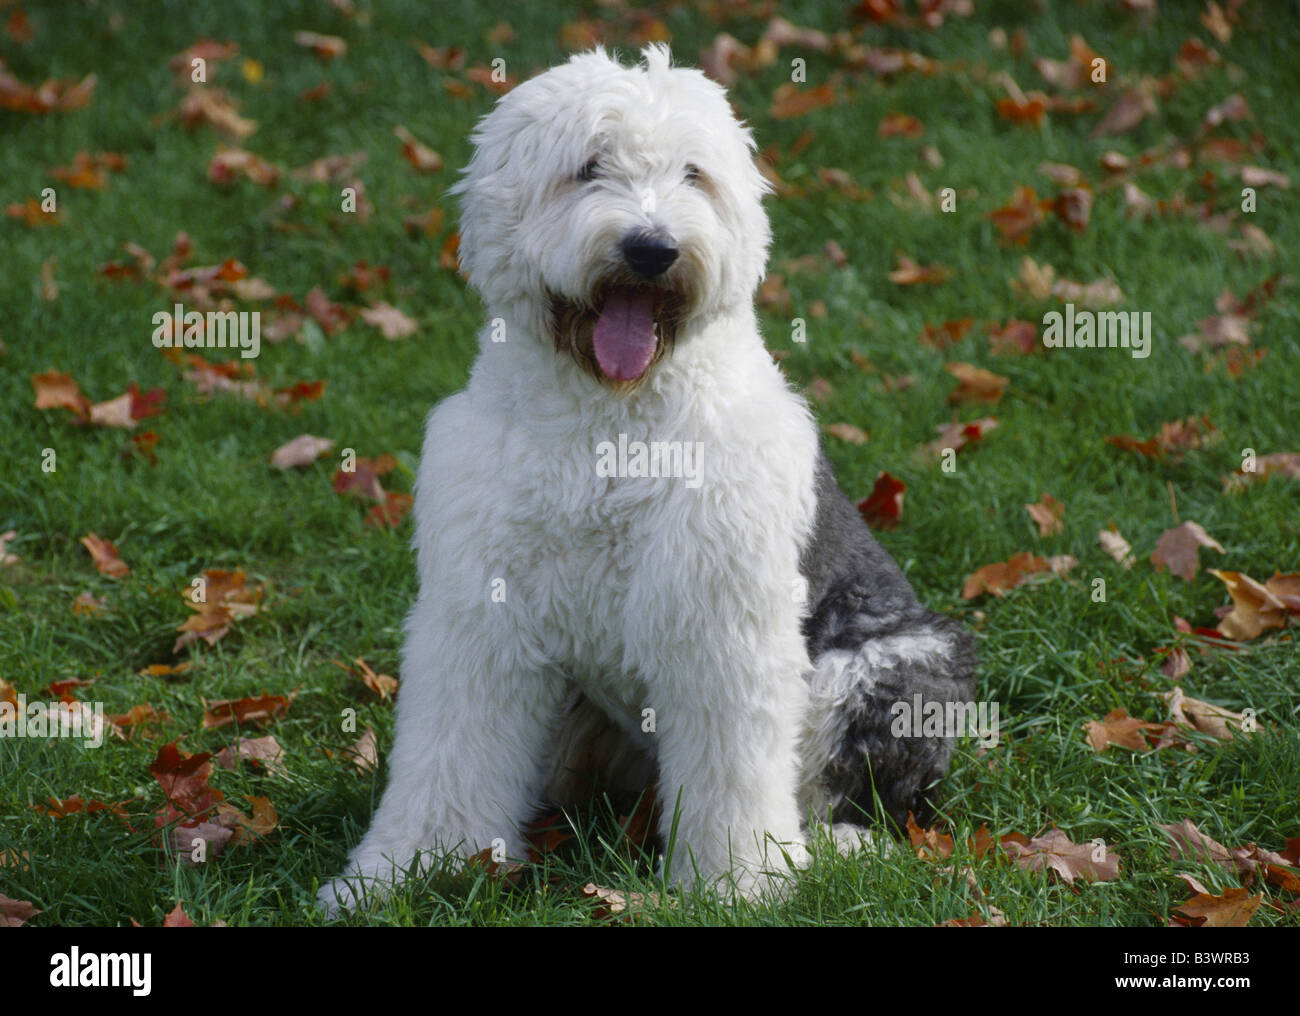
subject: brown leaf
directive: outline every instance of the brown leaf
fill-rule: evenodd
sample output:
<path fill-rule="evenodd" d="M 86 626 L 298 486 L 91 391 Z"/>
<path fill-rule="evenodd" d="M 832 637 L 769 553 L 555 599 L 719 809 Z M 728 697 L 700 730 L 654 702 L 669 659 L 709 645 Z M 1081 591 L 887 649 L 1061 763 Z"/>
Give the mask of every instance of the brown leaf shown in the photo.
<path fill-rule="evenodd" d="M 1153 739 L 1164 732 L 1164 725 L 1139 720 L 1129 716 L 1124 708 L 1120 707 L 1107 714 L 1102 721 L 1089 721 L 1084 727 L 1093 750 L 1097 752 L 1105 751 L 1112 744 L 1141 752 L 1149 749 Z"/>
<path fill-rule="evenodd" d="M 926 456 L 938 459 L 948 449 L 959 451 L 982 440 L 987 433 L 998 426 L 998 421 L 992 417 L 986 417 L 978 420 L 967 422 L 956 422 L 935 426 L 940 435 L 936 440 L 924 446 L 922 450 Z"/>
<path fill-rule="evenodd" d="M 333 489 L 336 493 L 345 494 L 379 502 L 386 502 L 386 494 L 378 478 L 393 469 L 397 465 L 397 461 L 392 455 L 384 454 L 375 459 L 357 458 L 352 471 L 347 471 L 341 468 L 336 472 L 333 482 Z"/>
<path fill-rule="evenodd" d="M 351 760 L 356 768 L 363 773 L 375 770 L 379 763 L 377 739 L 374 729 L 368 726 L 361 738 L 351 747 L 345 750 L 344 754 Z"/>
<path fill-rule="evenodd" d="M 1253 114 L 1247 101 L 1241 93 L 1235 93 L 1220 103 L 1207 110 L 1201 124 L 1207 129 L 1212 129 L 1226 122 L 1236 122 L 1247 119 L 1253 119 Z"/>
<path fill-rule="evenodd" d="M 354 671 L 335 660 L 336 665 L 360 678 L 367 688 L 383 700 L 387 701 L 396 694 L 399 684 L 397 679 L 385 674 L 377 674 L 363 659 L 358 657 L 355 661 L 359 669 Z"/>
<path fill-rule="evenodd" d="M 441 171 L 444 166 L 444 160 L 440 154 L 420 142 L 402 125 L 395 127 L 393 133 L 402 143 L 402 154 L 415 169 L 422 173 L 431 173 Z"/>
<path fill-rule="evenodd" d="M 237 700 L 218 700 L 210 702 L 204 701 L 205 707 L 202 724 L 205 729 L 212 729 L 235 723 L 242 727 L 255 723 L 264 722 L 277 718 L 285 713 L 296 696 L 296 691 L 286 696 L 273 695 L 264 692 L 259 696 L 242 698 Z"/>
<path fill-rule="evenodd" d="M 1284 627 L 1288 613 L 1300 613 L 1296 606 L 1279 595 L 1288 592 L 1295 576 L 1284 576 L 1279 573 L 1263 585 L 1242 572 L 1211 570 L 1209 572 L 1224 583 L 1233 602 L 1233 609 L 1221 619 L 1217 629 L 1229 638 L 1240 641 L 1254 639 L 1265 630 Z"/>
<path fill-rule="evenodd" d="M 1266 898 L 1261 894 L 1252 897 L 1246 888 L 1227 889 L 1222 895 L 1215 896 L 1209 893 L 1198 893 L 1174 909 L 1173 918 L 1178 924 L 1194 927 L 1245 927 Z"/>
<path fill-rule="evenodd" d="M 633 892 L 625 892 L 598 886 L 593 883 L 587 883 L 581 890 L 583 895 L 599 902 L 593 914 L 599 919 L 615 916 L 622 916 L 625 921 L 640 913 L 661 906 L 661 900 L 657 893 L 644 894 Z M 675 901 L 670 900 L 668 905 L 673 905 Z"/>
<path fill-rule="evenodd" d="M 304 47 L 311 48 L 317 57 L 326 62 L 331 61 L 346 54 L 348 44 L 340 37 L 321 34 L 309 31 L 295 31 L 293 38 L 295 43 Z"/>
<path fill-rule="evenodd" d="M 1043 221 L 1043 214 L 1037 196 L 1032 188 L 1019 185 L 1008 204 L 989 212 L 987 216 L 999 231 L 1003 242 L 1010 241 L 1025 244 L 1031 231 Z"/>
<path fill-rule="evenodd" d="M 224 798 L 220 791 L 210 787 L 207 783 L 211 770 L 209 753 L 189 754 L 178 748 L 179 741 L 174 741 L 161 747 L 149 769 L 161 787 L 174 814 L 159 816 L 168 822 L 180 817 L 195 821 L 211 813 Z"/>
<path fill-rule="evenodd" d="M 184 911 L 182 904 L 178 901 L 172 911 L 165 915 L 162 927 L 167 928 L 172 928 L 195 927 L 193 922 Z"/>
<path fill-rule="evenodd" d="M 0 534 L 0 567 L 5 567 L 18 563 L 21 559 L 16 555 L 9 553 L 6 545 L 17 537 L 17 533 L 14 529 L 4 533 Z"/>
<path fill-rule="evenodd" d="M 256 185 L 272 189 L 278 185 L 280 174 L 280 169 L 260 156 L 240 148 L 220 149 L 211 159 L 208 166 L 208 179 L 219 186 L 228 186 L 233 184 L 241 177 L 246 178 Z"/>
<path fill-rule="evenodd" d="M 216 767 L 228 770 L 234 770 L 241 760 L 246 760 L 255 765 L 264 766 L 268 775 L 279 775 L 286 772 L 283 762 L 284 752 L 280 744 L 272 734 L 257 738 L 237 738 L 228 746 L 220 751 L 215 758 Z"/>
<path fill-rule="evenodd" d="M 1046 577 L 1063 574 L 1071 569 L 1077 562 L 1073 557 L 1067 556 L 1048 558 L 1039 557 L 1027 552 L 1020 552 L 1007 561 L 983 566 L 966 579 L 962 592 L 962 599 L 972 599 L 987 593 L 1000 597 L 1029 580 L 1031 576 L 1040 574 Z"/>
<path fill-rule="evenodd" d="M 1241 731 L 1245 717 L 1241 714 L 1186 696 L 1179 686 L 1168 692 L 1161 693 L 1161 697 L 1169 704 L 1172 722 L 1191 728 L 1219 740 L 1234 741 L 1233 727 Z"/>
<path fill-rule="evenodd" d="M 1145 80 L 1140 86 L 1124 92 L 1103 116 L 1089 136 L 1093 139 L 1106 135 L 1124 133 L 1134 128 L 1147 116 L 1156 112 L 1157 108 L 1152 88 Z"/>
<path fill-rule="evenodd" d="M 1008 382 L 1008 378 L 964 362 L 946 363 L 943 369 L 952 375 L 960 382 L 958 388 L 948 395 L 947 400 L 949 404 L 975 403 L 992 404 L 999 401 Z"/>
<path fill-rule="evenodd" d="M 870 527 L 874 529 L 891 529 L 897 526 L 901 518 L 906 487 L 904 483 L 887 472 L 882 471 L 878 475 L 871 493 L 857 504 L 859 512 Z"/>
<path fill-rule="evenodd" d="M 990 336 L 990 352 L 995 355 L 1030 355 L 1043 350 L 1038 334 L 1038 325 L 1033 322 L 1019 320 L 1012 318 L 1000 326 L 993 321 L 988 324 Z"/>
<path fill-rule="evenodd" d="M 396 528 L 410 511 L 413 506 L 413 500 L 412 495 L 390 491 L 385 493 L 384 503 L 372 506 L 367 513 L 365 523 L 380 528 Z"/>
<path fill-rule="evenodd" d="M 1099 530 L 1098 539 L 1104 550 L 1127 570 L 1132 567 L 1135 562 L 1135 557 L 1129 544 L 1113 526 L 1108 530 Z"/>
<path fill-rule="evenodd" d="M 850 423 L 833 423 L 825 426 L 826 432 L 839 439 L 848 443 L 860 445 L 868 442 L 869 436 L 867 432 Z"/>
<path fill-rule="evenodd" d="M 31 379 L 36 396 L 35 408 L 39 410 L 62 408 L 68 409 L 78 416 L 83 416 L 88 413 L 90 406 L 89 400 L 81 393 L 77 384 L 70 376 L 56 371 L 50 371 L 42 374 L 32 375 Z"/>
<path fill-rule="evenodd" d="M 12 899 L 0 893 L 0 927 L 20 927 L 35 916 L 43 912 L 35 907 L 30 901 Z"/>
<path fill-rule="evenodd" d="M 954 848 L 954 843 L 950 835 L 941 832 L 937 826 L 922 830 L 916 822 L 913 815 L 909 810 L 906 826 L 910 843 L 918 858 L 925 860 L 937 860 L 949 858 Z"/>
<path fill-rule="evenodd" d="M 924 325 L 922 333 L 918 341 L 923 346 L 939 350 L 945 349 L 960 342 L 966 335 L 973 323 L 973 317 L 953 320 L 947 320 L 938 325 Z"/>
<path fill-rule="evenodd" d="M 1033 521 L 1039 525 L 1039 537 L 1054 535 L 1063 532 L 1063 517 L 1065 510 L 1065 506 L 1049 494 L 1045 492 L 1038 503 L 1023 505 Z"/>
<path fill-rule="evenodd" d="M 367 323 L 379 329 L 385 338 L 390 340 L 408 337 L 418 331 L 418 323 L 397 308 L 381 301 L 360 310 L 360 317 Z"/>
<path fill-rule="evenodd" d="M 952 275 L 951 269 L 935 264 L 922 266 L 905 255 L 899 253 L 896 257 L 896 267 L 888 275 L 889 280 L 899 285 L 932 284 L 940 284 Z"/>
<path fill-rule="evenodd" d="M 892 112 L 885 115 L 878 124 L 878 136 L 882 139 L 893 137 L 919 137 L 924 131 L 922 123 L 916 118 L 910 115 L 899 112 Z"/>
<path fill-rule="evenodd" d="M 828 82 L 812 88 L 800 89 L 794 83 L 786 82 L 775 90 L 769 114 L 773 119 L 788 119 L 800 117 L 817 110 L 827 108 L 836 104 L 838 100 L 834 87 Z"/>
<path fill-rule="evenodd" d="M 1196 522 L 1188 520 L 1177 527 L 1163 533 L 1149 559 L 1157 571 L 1167 567 L 1174 574 L 1189 582 L 1193 579 L 1199 567 L 1198 552 L 1201 547 L 1209 547 L 1222 554 L 1227 551 Z"/>
<path fill-rule="evenodd" d="M 1148 458 L 1164 459 L 1167 455 L 1174 461 L 1181 461 L 1184 451 L 1204 448 L 1217 438 L 1217 430 L 1210 422 L 1208 416 L 1189 417 L 1184 420 L 1163 423 L 1158 433 L 1150 439 L 1141 440 L 1125 435 L 1104 437 L 1106 442 L 1122 449 L 1134 452 Z"/>
<path fill-rule="evenodd" d="M 1074 844 L 1062 830 L 1052 829 L 1047 833 L 1023 843 L 1011 837 L 1004 837 L 1001 842 L 1002 850 L 1023 870 L 1036 871 L 1054 870 L 1069 884 L 1079 876 L 1088 881 L 1111 881 L 1119 878 L 1119 856 L 1103 847 L 1104 859 L 1093 859 L 1098 848 L 1091 843 Z"/>
<path fill-rule="evenodd" d="M 308 434 L 303 434 L 276 449 L 270 457 L 271 464 L 278 469 L 285 470 L 309 465 L 317 459 L 329 453 L 335 446 L 334 440 L 312 436 Z"/>
<path fill-rule="evenodd" d="M 131 570 L 127 564 L 119 558 L 117 549 L 111 541 L 101 540 L 92 532 L 80 540 L 90 553 L 99 572 L 112 578 L 123 578 L 130 574 Z"/>

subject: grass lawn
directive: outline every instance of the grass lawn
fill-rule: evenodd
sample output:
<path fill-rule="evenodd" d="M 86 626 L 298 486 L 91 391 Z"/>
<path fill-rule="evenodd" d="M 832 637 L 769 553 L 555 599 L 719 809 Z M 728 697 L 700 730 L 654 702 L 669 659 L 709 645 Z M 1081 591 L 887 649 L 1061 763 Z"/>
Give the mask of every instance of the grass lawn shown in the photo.
<path fill-rule="evenodd" d="M 867 860 L 822 851 L 784 904 L 730 907 L 705 894 L 665 895 L 636 918 L 652 924 L 930 925 L 974 915 L 1015 925 L 1161 925 L 1190 895 L 1183 872 L 1217 895 L 1243 885 L 1264 897 L 1251 925 L 1300 925 L 1297 894 L 1202 859 L 1173 860 L 1161 825 L 1189 821 L 1221 844 L 1279 850 L 1300 834 L 1300 665 L 1290 631 L 1275 627 L 1231 650 L 1178 634 L 1175 619 L 1210 628 L 1229 594 L 1209 568 L 1268 577 L 1300 570 L 1300 482 L 1279 475 L 1228 494 L 1221 480 L 1244 456 L 1300 451 L 1296 388 L 1300 365 L 1293 254 L 1300 246 L 1294 191 L 1266 180 L 1243 212 L 1243 163 L 1297 177 L 1300 130 L 1293 75 L 1298 26 L 1281 5 L 1246 3 L 1225 42 L 1202 23 L 1198 4 L 1163 3 L 1153 16 L 1113 3 L 985 4 L 938 27 L 850 20 L 846 4 L 783 5 L 789 22 L 851 39 L 786 43 L 767 65 L 738 67 L 732 94 L 783 184 L 768 204 L 775 238 L 762 312 L 766 338 L 825 424 L 850 423 L 869 433 L 867 443 L 825 438 L 845 491 L 862 499 L 883 469 L 907 484 L 901 524 L 878 535 L 928 602 L 978 629 L 981 699 L 999 705 L 998 746 L 963 740 L 943 787 L 939 830 L 958 844 L 946 868 L 903 847 Z M 45 701 L 53 681 L 94 680 L 69 692 L 116 715 L 146 703 L 167 716 L 92 750 L 67 739 L 0 739 L 0 894 L 41 910 L 33 925 L 159 924 L 178 902 L 197 924 L 320 924 L 310 903 L 365 829 L 383 783 L 394 710 L 344 666 L 398 676 L 401 623 L 416 591 L 409 518 L 392 527 L 367 524 L 367 503 L 331 489 L 342 451 L 395 460 L 382 486 L 409 493 L 427 410 L 466 382 L 482 311 L 447 260 L 456 207 L 445 195 L 469 154 L 467 134 L 495 97 L 471 70 L 499 58 L 521 80 L 559 60 L 592 29 L 627 53 L 634 39 L 669 32 L 678 61 L 695 63 L 721 30 L 754 46 L 768 18 L 739 6 L 721 22 L 695 4 L 637 16 L 615 5 L 585 5 L 587 24 L 558 4 L 485 5 L 357 0 L 358 15 L 318 2 L 168 4 L 165 17 L 121 0 L 89 4 L 28 3 L 0 40 L 0 82 L 98 77 L 89 105 L 68 111 L 24 112 L 11 83 L 0 90 L 0 208 L 55 192 L 59 219 L 0 217 L 0 427 L 0 533 L 12 530 L 0 591 L 0 693 Z M 441 869 L 352 923 L 583 925 L 604 919 L 584 884 L 655 893 L 652 867 L 621 840 L 618 806 L 602 803 L 572 818 L 576 833 L 511 882 Z M 128 242 L 163 260 L 182 231 L 193 245 L 185 268 L 235 261 L 302 308 L 315 287 L 350 316 L 345 328 L 307 314 L 293 339 L 263 343 L 255 371 L 209 397 L 151 342 L 154 315 L 188 299 L 154 280 L 100 269 L 136 263 Z M 194 754 L 269 734 L 282 746 L 282 767 L 214 768 L 209 783 L 245 814 L 266 797 L 279 826 L 193 866 L 161 847 L 154 823 L 166 800 L 149 767 L 167 742 Z M 1030 356 L 995 352 L 989 328 L 1094 299 L 1022 277 L 1026 257 L 1061 279 L 1118 286 L 1116 309 L 1151 313 L 1151 351 L 1035 348 Z M 1114 710 L 1162 726 L 1175 684 L 1189 697 L 1255 716 L 1259 731 L 1227 741 L 1192 733 L 1193 747 L 1093 749 L 1083 728 Z M 1117 878 L 1071 883 L 966 845 L 982 824 L 996 837 L 1061 829 L 1077 844 L 1099 839 L 1121 860 Z M 242 570 L 263 597 L 218 640 L 173 650 L 191 581 L 207 569 Z M 81 424 L 71 409 L 35 409 L 34 374 L 68 373 L 91 403 L 161 387 L 166 405 L 134 428 Z M 191 100 L 223 90 L 257 129 L 238 140 L 230 113 L 190 129 L 176 112 L 192 85 L 168 60 L 203 37 L 238 45 L 237 56 L 211 61 Z M 1022 552 L 1078 559 L 1069 573 L 995 596 L 961 597 L 968 575 Z M 1149 562 L 1160 534 L 1192 519 L 1217 541 L 1190 582 Z M 1150 438 L 1167 422 L 1205 416 L 1215 428 L 1199 446 L 1152 458 L 1105 442 L 1108 435 Z M 204 727 L 205 704 L 267 694 L 296 698 L 271 722 Z M 999 424 L 946 468 L 920 452 L 942 424 L 990 416 Z M 1033 61 L 1067 61 L 1075 33 L 1106 61 L 1105 83 L 1049 84 Z M 246 149 L 281 171 L 273 189 L 245 176 L 213 183 L 208 166 L 222 146 Z M 957 361 L 1007 379 L 997 403 L 949 403 Z M 101 191 L 50 176 L 81 152 L 125 155 Z M 303 432 L 334 440 L 334 451 L 302 469 L 273 469 L 269 454 Z M 1005 78 L 1056 101 L 1036 126 L 998 114 L 1012 89 Z M 921 54 L 934 65 L 878 76 L 849 44 Z M 401 309 L 419 330 L 393 341 L 352 312 L 382 301 Z M 1178 342 L 1216 314 L 1250 342 L 1194 352 Z M 357 151 L 370 158 L 330 183 L 297 178 L 288 170 Z M 780 117 L 794 58 L 806 60 L 805 90 L 828 104 Z M 899 254 L 951 270 L 941 285 L 890 282 Z M 114 543 L 130 575 L 101 575 L 81 541 L 90 532 Z M 1024 507 L 1048 492 L 1065 506 L 1062 531 L 1042 537 Z M 399 126 L 442 155 L 446 168 L 419 173 L 393 133 Z M 292 325 L 294 309 L 244 288 L 234 305 Z M 1144 115 L 1110 135 L 1090 136 L 1126 92 Z M 328 61 L 293 38 L 300 29 L 343 38 L 347 53 Z M 345 754 L 369 726 L 378 738 L 380 766 L 363 772 Z M 123 808 L 55 817 L 35 807 L 75 797 Z M 946 349 L 920 342 L 923 328 L 969 319 L 970 327 Z M 1138 558 L 1125 570 L 1097 540 L 1112 523 Z M 370 215 L 340 211 L 340 190 L 360 179 Z M 1220 294 L 1245 295 L 1280 272 L 1282 279 L 1235 316 Z M 464 47 L 465 66 L 424 58 L 416 44 Z M 1060 215 L 1086 190 L 1094 197 L 1081 231 Z M 1161 671 L 1177 639 L 1191 667 L 1175 679 Z M 1215 57 L 1177 63 L 1186 39 L 1198 39 Z M 1044 174 L 1043 162 L 1077 167 L 1084 184 Z M 403 223 L 440 207 L 446 220 L 426 230 Z M 289 399 L 295 385 L 320 381 L 320 397 Z M 155 433 L 152 464 L 135 434 Z M 181 674 L 141 673 L 185 662 Z M 1221 119 L 1206 113 L 1236 93 Z"/>

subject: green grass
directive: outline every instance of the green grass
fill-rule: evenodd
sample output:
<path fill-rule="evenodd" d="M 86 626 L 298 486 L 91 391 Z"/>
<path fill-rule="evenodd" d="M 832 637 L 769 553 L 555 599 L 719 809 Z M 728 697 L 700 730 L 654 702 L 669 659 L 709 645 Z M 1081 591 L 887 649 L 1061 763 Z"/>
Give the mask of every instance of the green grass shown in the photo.
<path fill-rule="evenodd" d="M 377 670 L 397 675 L 401 621 L 416 592 L 407 521 L 394 533 L 364 525 L 361 505 L 331 492 L 335 458 L 283 475 L 265 463 L 271 450 L 304 431 L 401 463 L 384 485 L 408 492 L 427 409 L 466 381 L 480 308 L 455 275 L 436 266 L 442 237 L 409 238 L 401 220 L 445 200 L 489 94 L 453 99 L 410 41 L 466 46 L 471 64 L 502 56 L 521 78 L 560 60 L 561 10 L 548 4 L 510 7 L 517 43 L 484 41 L 497 18 L 470 4 L 372 3 L 364 26 L 318 3 L 167 5 L 165 17 L 120 1 L 28 6 L 37 39 L 28 47 L 0 38 L 0 58 L 22 80 L 100 75 L 91 106 L 45 117 L 0 110 L 2 205 L 57 187 L 64 223 L 39 230 L 1 219 L 0 418 L 7 436 L 0 480 L 0 532 L 14 528 L 20 563 L 0 570 L 0 675 L 31 699 L 52 680 L 97 677 L 81 695 L 119 713 L 144 700 L 171 715 L 157 737 L 90 750 L 66 741 L 0 741 L 0 849 L 27 855 L 0 867 L 0 893 L 38 905 L 37 924 L 157 924 L 179 899 L 196 923 L 311 924 L 310 900 L 364 830 L 386 774 L 361 774 L 337 755 L 356 738 L 338 729 L 349 707 L 390 746 L 393 711 L 332 663 L 363 657 Z M 1225 497 L 1218 478 L 1240 465 L 1240 450 L 1300 451 L 1295 415 L 1300 315 L 1287 288 L 1261 312 L 1254 343 L 1270 350 L 1261 367 L 1234 380 L 1176 345 L 1229 286 L 1240 296 L 1273 272 L 1294 272 L 1300 225 L 1291 191 L 1262 187 L 1253 222 L 1271 236 L 1278 254 L 1252 262 L 1187 217 L 1128 220 L 1119 189 L 1099 191 L 1088 230 L 1076 235 L 1050 216 L 1025 247 L 1002 246 L 987 215 L 1021 183 L 1054 195 L 1039 162 L 1070 162 L 1099 184 L 1102 151 L 1136 155 L 1168 138 L 1193 139 L 1206 108 L 1240 90 L 1256 117 L 1216 133 L 1265 142 L 1252 161 L 1298 177 L 1293 24 L 1253 4 L 1226 46 L 1199 26 L 1195 5 L 1165 4 L 1149 25 L 1113 4 L 983 5 L 975 21 L 949 20 L 939 32 L 869 26 L 861 41 L 916 50 L 944 63 L 936 75 L 905 74 L 889 83 L 842 69 L 834 57 L 806 52 L 810 85 L 839 72 L 840 104 L 792 121 L 767 115 L 787 62 L 743 76 L 731 93 L 763 145 L 785 153 L 806 129 L 814 139 L 778 171 L 810 196 L 772 199 L 773 269 L 836 240 L 849 265 L 788 277 L 790 314 L 764 314 L 765 332 L 795 383 L 831 382 L 820 420 L 854 422 L 872 434 L 865 447 L 826 439 L 846 492 L 861 498 L 883 468 L 908 483 L 903 525 L 880 536 L 929 604 L 967 619 L 980 631 L 981 697 L 1000 703 L 1003 743 L 985 755 L 964 741 L 944 786 L 943 820 L 959 843 L 984 822 L 997 835 L 1061 827 L 1078 843 L 1100 837 L 1123 859 L 1119 881 L 1068 886 L 991 857 L 971 860 L 986 897 L 1013 924 L 1158 925 L 1187 894 L 1177 871 L 1225 888 L 1236 878 L 1200 863 L 1172 862 L 1158 824 L 1191 819 L 1220 842 L 1277 848 L 1300 833 L 1300 668 L 1289 639 L 1258 640 L 1247 652 L 1194 656 L 1187 694 L 1260 716 L 1263 735 L 1188 751 L 1092 753 L 1080 728 L 1118 705 L 1147 720 L 1165 720 L 1156 647 L 1172 642 L 1174 616 L 1211 626 L 1224 588 L 1203 570 L 1191 584 L 1152 569 L 1145 557 L 1174 517 L 1199 521 L 1228 551 L 1201 561 L 1259 577 L 1300 569 L 1300 487 L 1280 479 Z M 392 268 L 386 298 L 420 321 L 418 336 L 390 343 L 359 322 L 320 343 L 265 345 L 256 368 L 274 386 L 325 379 L 325 397 L 284 412 L 223 395 L 205 403 L 150 343 L 152 315 L 173 301 L 152 283 L 107 281 L 95 271 L 133 241 L 162 257 L 180 230 L 193 237 L 196 265 L 234 258 L 298 301 L 315 285 L 344 300 L 337 277 L 360 259 Z M 299 692 L 289 712 L 269 728 L 285 749 L 287 776 L 219 770 L 211 780 L 237 806 L 250 794 L 270 797 L 281 817 L 277 834 L 193 868 L 162 854 L 151 831 L 163 795 L 146 769 L 163 742 L 215 753 L 236 733 L 202 730 L 203 701 L 257 694 Z M 650 864 L 620 854 L 616 811 L 600 803 L 573 818 L 579 833 L 513 885 L 439 868 L 355 923 L 586 924 L 596 919 L 584 883 L 655 892 Z M 934 924 L 978 909 L 963 878 L 897 849 L 867 862 L 822 851 L 784 904 L 730 907 L 701 892 L 648 909 L 639 920 L 662 924 Z M 233 41 L 266 68 L 260 85 L 242 79 L 237 58 L 209 77 L 261 125 L 244 146 L 287 168 L 335 153 L 370 152 L 360 174 L 375 210 L 368 224 L 341 221 L 335 187 L 285 181 L 275 193 L 244 182 L 220 191 L 205 176 L 219 136 L 157 121 L 180 100 L 167 59 L 203 35 Z M 1112 62 L 1101 108 L 1140 76 L 1169 74 L 1182 40 L 1195 35 L 1221 52 L 1225 62 L 1179 88 L 1130 134 L 1089 141 L 1097 115 L 1052 115 L 1040 131 L 1009 125 L 993 110 L 1004 68 L 1026 89 L 1041 87 L 1032 57 L 1063 58 L 1076 31 Z M 1156 346 L 1146 361 L 1117 350 L 992 357 L 982 322 L 1043 314 L 1009 287 L 1025 254 L 1073 279 L 1114 278 L 1132 309 L 1152 311 Z M 155 465 L 119 457 L 127 432 L 74 426 L 66 412 L 34 410 L 30 375 L 53 369 L 71 373 L 93 402 L 119 395 L 130 381 L 168 391 Z M 267 589 L 262 609 L 214 646 L 185 650 L 191 671 L 171 683 L 136 671 L 168 661 L 189 578 L 211 567 L 241 568 Z M 955 412 L 945 404 L 951 360 L 967 360 L 1011 378 L 997 407 L 961 407 L 963 420 L 992 412 L 1001 426 L 946 474 L 915 454 Z M 959 598 L 965 576 L 1022 550 L 1078 557 L 1071 577 L 970 605 Z M 1147 461 L 1104 444 L 1106 434 L 1152 435 L 1163 421 L 1207 413 L 1224 440 L 1177 463 Z M 1212 197 L 1219 211 L 1237 207 L 1240 184 L 1225 165 L 1141 171 L 1136 180 L 1153 198 Z M 122 151 L 131 163 L 103 192 L 71 190 L 46 175 L 81 149 Z M 763 25 L 740 18 L 719 26 L 685 5 L 665 16 L 679 59 L 690 61 L 720 28 L 753 43 Z M 887 198 L 909 171 L 960 196 L 955 214 L 906 210 Z M 51 819 L 29 805 L 72 795 L 129 803 L 135 833 L 107 814 Z M 955 271 L 944 286 L 898 287 L 885 280 L 896 250 Z M 120 582 L 99 576 L 78 540 L 90 531 L 115 542 L 134 573 Z M 448 169 L 421 177 L 397 155 L 396 124 L 444 154 Z M 1040 540 L 1022 507 L 1048 490 L 1067 506 L 1064 534 Z M 978 323 L 959 345 L 940 354 L 917 343 L 923 324 L 967 317 Z M 818 167 L 842 167 L 876 197 L 855 203 L 813 188 Z M 325 66 L 291 40 L 303 28 L 345 36 L 348 55 Z M 1101 552 L 1095 533 L 1113 520 L 1140 558 L 1127 572 Z M 842 6 L 800 3 L 783 12 L 795 24 L 843 30 Z M 879 117 L 897 109 L 923 121 L 923 137 L 877 139 Z M 894 392 L 848 359 L 853 348 L 914 385 Z M 989 45 L 989 27 L 1024 28 L 1029 46 L 1018 58 Z M 103 614 L 74 616 L 71 601 L 85 590 L 108 599 Z M 38 299 L 40 266 L 55 259 L 56 301 Z M 1264 906 L 1251 923 L 1297 925 L 1300 916 Z M 308 106 L 294 96 L 326 79 L 331 96 Z M 930 170 L 917 155 L 922 144 L 937 146 L 945 165 Z M 808 319 L 809 341 L 789 341 L 789 316 Z M 56 449 L 58 472 L 41 471 L 42 449 Z M 301 199 L 292 213 L 273 207 L 284 192 Z M 1095 577 L 1107 581 L 1107 602 L 1091 602 Z M 1195 182 L 1209 168 L 1219 189 L 1212 196 Z"/>

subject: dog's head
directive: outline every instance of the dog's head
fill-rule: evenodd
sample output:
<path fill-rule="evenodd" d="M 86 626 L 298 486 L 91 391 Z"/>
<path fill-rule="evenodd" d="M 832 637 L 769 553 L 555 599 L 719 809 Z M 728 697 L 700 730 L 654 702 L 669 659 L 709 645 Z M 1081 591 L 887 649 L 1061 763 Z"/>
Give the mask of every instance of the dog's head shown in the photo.
<path fill-rule="evenodd" d="M 463 196 L 460 255 L 462 266 L 491 309 L 528 322 L 600 380 L 615 388 L 635 386 L 664 351 L 693 327 L 750 300 L 763 275 L 770 232 L 761 201 L 767 187 L 754 163 L 751 133 L 734 118 L 723 89 L 694 69 L 672 68 L 666 46 L 646 47 L 641 67 L 625 68 L 600 50 L 581 54 L 515 88 L 481 121 L 473 137 L 476 151 L 455 190 Z"/>

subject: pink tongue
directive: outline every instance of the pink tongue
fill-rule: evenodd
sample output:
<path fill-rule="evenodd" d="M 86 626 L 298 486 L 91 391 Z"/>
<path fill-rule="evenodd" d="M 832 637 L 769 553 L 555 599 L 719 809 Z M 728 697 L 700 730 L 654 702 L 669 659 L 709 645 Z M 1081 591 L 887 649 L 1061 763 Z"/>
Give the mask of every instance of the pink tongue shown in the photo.
<path fill-rule="evenodd" d="M 613 381 L 630 381 L 641 377 L 650 365 L 656 346 L 653 312 L 653 295 L 651 291 L 633 287 L 616 287 L 609 292 L 593 332 L 594 349 L 600 370 Z"/>

